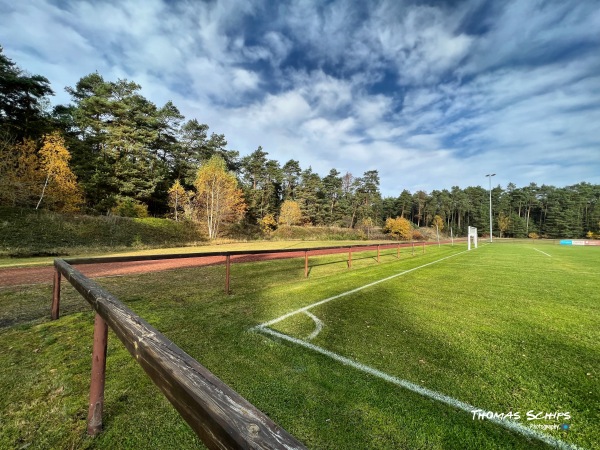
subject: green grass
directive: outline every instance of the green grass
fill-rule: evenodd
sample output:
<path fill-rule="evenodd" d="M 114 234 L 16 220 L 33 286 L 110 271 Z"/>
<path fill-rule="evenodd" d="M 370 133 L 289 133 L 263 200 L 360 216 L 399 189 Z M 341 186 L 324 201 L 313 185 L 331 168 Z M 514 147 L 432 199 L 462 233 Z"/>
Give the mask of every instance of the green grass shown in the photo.
<path fill-rule="evenodd" d="M 586 448 L 597 448 L 599 352 L 600 333 L 596 275 L 600 254 L 597 248 L 543 247 L 551 258 L 533 250 L 530 244 L 486 246 L 312 309 L 326 324 L 313 343 L 388 373 L 493 411 L 522 410 L 570 410 L 572 431 L 553 435 Z M 353 255 L 353 270 L 346 269 L 345 255 L 311 258 L 310 279 L 304 279 L 302 259 L 233 265 L 231 297 L 223 295 L 223 267 L 209 267 L 104 279 L 100 283 L 310 448 L 546 448 L 543 444 L 522 437 L 486 421 L 473 421 L 470 415 L 395 386 L 296 345 L 247 330 L 251 327 L 325 298 L 463 250 L 460 246 L 427 247 L 425 255 L 404 250 L 397 261 L 393 250 L 385 252 L 377 265 L 374 252 Z M 111 332 L 109 336 L 104 433 L 93 439 L 85 436 L 93 315 L 71 287 L 63 286 L 62 305 L 64 316 L 54 323 L 46 318 L 51 293 L 49 285 L 0 289 L 0 318 L 5 325 L 0 332 L 0 448 L 116 448 L 197 448 L 198 441 Z M 302 339 L 312 331 L 313 322 L 303 316 L 295 316 L 272 327 Z"/>

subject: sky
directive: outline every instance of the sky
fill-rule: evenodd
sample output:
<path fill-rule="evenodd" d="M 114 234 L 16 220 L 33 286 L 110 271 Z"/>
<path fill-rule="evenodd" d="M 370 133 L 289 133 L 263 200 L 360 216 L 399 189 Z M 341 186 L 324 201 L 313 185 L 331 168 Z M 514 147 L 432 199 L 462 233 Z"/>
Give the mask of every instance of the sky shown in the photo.
<path fill-rule="evenodd" d="M 160 107 L 170 99 L 188 119 L 195 118 L 226 138 L 231 148 L 246 156 L 260 146 L 282 165 L 291 158 L 325 177 L 332 168 L 359 177 L 367 170 L 379 170 L 382 195 L 397 197 L 404 188 L 410 191 L 489 185 L 485 174 L 496 173 L 492 185 L 570 185 L 583 181 L 600 184 L 600 5 L 597 0 L 417 1 L 217 0 L 213 1 L 105 0 L 0 0 L 0 43 L 6 55 L 27 72 L 47 76 L 55 93 L 53 105 L 72 101 L 63 88 L 75 85 L 80 78 L 97 70 L 106 80 L 128 79 L 142 85 L 142 94 Z"/>

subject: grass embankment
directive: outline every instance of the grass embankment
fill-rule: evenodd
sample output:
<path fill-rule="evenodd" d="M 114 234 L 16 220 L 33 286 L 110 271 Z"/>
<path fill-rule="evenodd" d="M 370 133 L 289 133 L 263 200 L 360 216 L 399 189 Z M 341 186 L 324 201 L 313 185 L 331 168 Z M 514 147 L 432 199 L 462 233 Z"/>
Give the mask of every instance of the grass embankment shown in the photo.
<path fill-rule="evenodd" d="M 152 218 L 134 219 L 115 216 L 93 216 L 60 214 L 47 211 L 41 211 L 0 207 L 0 257 L 56 256 L 119 250 L 129 248 L 164 247 L 181 246 L 204 241 L 204 236 L 194 224 L 163 219 Z"/>
<path fill-rule="evenodd" d="M 65 256 L 98 255 L 110 253 L 134 253 L 138 251 L 171 248 L 171 253 L 182 252 L 181 247 L 192 247 L 210 245 L 200 225 L 189 222 L 177 222 L 167 219 L 150 218 L 136 219 L 113 216 L 91 216 L 71 214 L 60 214 L 42 210 L 38 211 L 27 209 L 0 207 L 0 266 L 15 265 L 46 264 L 52 260 L 48 257 Z M 220 243 L 265 239 L 261 245 L 279 249 L 281 244 L 264 244 L 270 241 L 295 241 L 337 241 L 367 241 L 367 236 L 360 230 L 331 227 L 283 227 L 266 237 L 255 227 L 243 236 L 231 231 Z M 390 238 L 378 232 L 368 236 L 371 241 Z M 5 260 L 13 258 L 12 265 Z"/>
<path fill-rule="evenodd" d="M 315 343 L 397 376 L 498 412 L 535 409 L 548 412 L 569 410 L 572 417 L 569 433 L 551 432 L 557 437 L 588 448 L 598 447 L 598 380 L 600 328 L 594 272 L 600 263 L 600 252 L 592 248 L 554 248 L 550 258 L 527 246 L 491 245 L 394 279 L 313 310 L 326 324 Z M 344 255 L 310 258 L 310 279 L 304 279 L 303 261 L 297 259 L 233 265 L 232 270 L 233 296 L 223 295 L 223 267 L 213 267 L 104 279 L 100 283 L 310 448 L 523 448 L 546 447 L 486 421 L 474 421 L 471 415 L 415 394 L 301 347 L 247 330 L 258 324 L 339 293 L 463 250 L 463 246 L 428 247 L 425 254 L 385 252 L 377 265 L 373 252 L 353 256 L 353 269 L 348 271 Z M 113 335 L 109 334 L 104 432 L 94 439 L 85 436 L 93 315 L 83 300 L 68 286 L 63 286 L 62 301 L 63 318 L 55 322 L 33 316 L 47 315 L 51 287 L 39 286 L 1 289 L 0 311 L 11 315 L 9 306 L 19 303 L 19 312 L 29 311 L 28 322 L 0 330 L 0 409 L 1 413 L 0 448 L 197 448 L 198 441 Z M 305 319 L 278 324 L 279 328 L 304 340 L 313 327 Z"/>

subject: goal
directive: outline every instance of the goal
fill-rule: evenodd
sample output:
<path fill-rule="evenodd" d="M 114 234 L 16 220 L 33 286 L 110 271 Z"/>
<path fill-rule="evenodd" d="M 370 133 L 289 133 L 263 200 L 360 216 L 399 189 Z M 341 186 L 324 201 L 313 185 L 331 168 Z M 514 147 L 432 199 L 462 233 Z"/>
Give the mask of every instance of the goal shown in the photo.
<path fill-rule="evenodd" d="M 471 243 L 473 239 L 474 246 L 476 249 L 478 245 L 477 236 L 477 229 L 478 228 L 469 226 L 468 229 L 468 250 L 471 250 Z"/>

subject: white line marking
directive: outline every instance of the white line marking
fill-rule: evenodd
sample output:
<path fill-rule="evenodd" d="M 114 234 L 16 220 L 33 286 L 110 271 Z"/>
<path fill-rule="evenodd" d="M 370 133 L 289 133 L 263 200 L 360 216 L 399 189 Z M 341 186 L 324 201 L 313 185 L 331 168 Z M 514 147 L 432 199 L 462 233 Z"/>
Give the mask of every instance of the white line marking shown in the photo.
<path fill-rule="evenodd" d="M 535 250 L 549 257 L 551 257 L 551 255 L 535 248 L 532 248 Z"/>
<path fill-rule="evenodd" d="M 482 408 L 475 407 L 469 404 L 429 389 L 406 380 L 395 377 L 320 347 L 305 341 L 278 332 L 268 328 L 260 327 L 258 331 L 280 338 L 309 349 L 331 358 L 336 361 L 409 390 L 425 397 L 433 399 L 471 414 L 475 411 L 481 411 L 481 414 L 490 413 Z M 517 422 L 492 418 L 490 419 L 485 419 L 519 434 L 531 438 L 539 440 L 558 449 L 571 450 L 584 450 L 576 445 L 567 443 L 531 429 Z"/>
<path fill-rule="evenodd" d="M 307 311 L 304 311 L 304 315 L 305 314 L 313 320 L 315 324 L 315 330 L 307 337 L 308 341 L 313 339 L 320 333 L 323 328 L 324 324 L 323 323 L 318 317 L 311 313 Z"/>
<path fill-rule="evenodd" d="M 325 299 L 296 310 L 285 314 L 279 317 L 263 323 L 253 328 L 256 329 L 261 329 L 272 325 L 290 317 L 296 314 L 305 312 L 310 309 L 341 297 L 355 293 L 378 284 L 398 277 L 445 260 L 462 254 L 467 252 L 467 250 L 447 256 L 435 261 L 410 269 L 404 271 L 359 287 Z"/>

